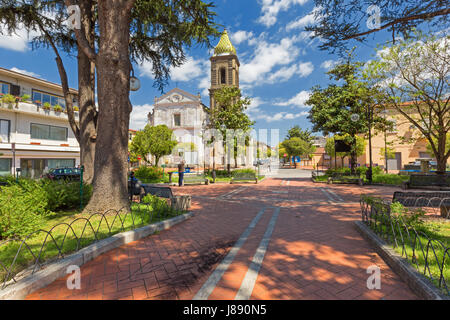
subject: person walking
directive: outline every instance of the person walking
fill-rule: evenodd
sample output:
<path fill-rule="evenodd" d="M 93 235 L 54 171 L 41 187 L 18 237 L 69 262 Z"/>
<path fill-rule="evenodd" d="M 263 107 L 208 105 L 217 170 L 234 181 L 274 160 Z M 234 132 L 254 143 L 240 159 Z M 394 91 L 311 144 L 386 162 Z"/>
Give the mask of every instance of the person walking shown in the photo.
<path fill-rule="evenodd" d="M 183 181 L 185 169 L 185 163 L 183 159 L 178 165 L 179 182 L 179 187 L 182 187 L 183 185 Z"/>

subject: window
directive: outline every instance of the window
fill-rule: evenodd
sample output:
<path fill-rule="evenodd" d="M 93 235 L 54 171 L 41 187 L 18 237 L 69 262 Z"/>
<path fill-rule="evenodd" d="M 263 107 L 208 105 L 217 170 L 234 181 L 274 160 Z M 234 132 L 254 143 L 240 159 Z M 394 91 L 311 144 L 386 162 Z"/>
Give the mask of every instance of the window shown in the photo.
<path fill-rule="evenodd" d="M 73 168 L 75 165 L 75 160 L 73 159 L 49 159 L 48 162 L 48 169 L 61 168 Z"/>
<path fill-rule="evenodd" d="M 10 90 L 10 85 L 6 83 L 2 82 L 0 82 L 0 93 L 5 94 L 9 94 Z"/>
<path fill-rule="evenodd" d="M 225 68 L 221 68 L 220 71 L 220 84 L 226 84 L 226 72 Z"/>
<path fill-rule="evenodd" d="M 11 166 L 12 162 L 11 159 L 0 159 L 0 176 L 6 176 L 11 174 Z"/>
<path fill-rule="evenodd" d="M 65 109 L 65 100 L 63 97 L 57 96 L 42 92 L 34 90 L 33 91 L 32 98 L 35 103 L 38 101 L 43 104 L 49 102 L 52 106 L 59 105 L 64 109 Z"/>
<path fill-rule="evenodd" d="M 181 115 L 179 114 L 175 114 L 174 117 L 174 125 L 177 126 L 181 126 Z"/>
<path fill-rule="evenodd" d="M 55 140 L 60 141 L 67 141 L 68 137 L 68 129 L 63 127 L 59 127 L 46 125 L 36 124 L 31 124 L 31 138 L 34 139 Z"/>
<path fill-rule="evenodd" d="M 10 121 L 8 120 L 4 120 L 0 119 L 0 142 L 9 143 L 10 129 Z"/>

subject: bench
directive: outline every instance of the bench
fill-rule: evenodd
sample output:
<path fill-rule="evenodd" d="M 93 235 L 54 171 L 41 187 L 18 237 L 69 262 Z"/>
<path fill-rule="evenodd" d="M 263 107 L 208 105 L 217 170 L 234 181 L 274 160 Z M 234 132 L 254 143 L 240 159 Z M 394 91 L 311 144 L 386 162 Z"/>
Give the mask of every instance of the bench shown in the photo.
<path fill-rule="evenodd" d="M 204 174 L 185 174 L 184 176 L 183 183 L 186 184 L 201 184 L 205 183 L 207 186 L 209 183 L 209 181 Z"/>
<path fill-rule="evenodd" d="M 397 202 L 401 204 L 406 207 L 425 208 L 441 208 L 441 216 L 448 218 L 450 213 L 450 191 L 430 192 L 423 191 L 425 192 L 394 192 L 392 202 Z"/>
<path fill-rule="evenodd" d="M 142 186 L 145 191 L 145 195 L 150 194 L 162 198 L 168 199 L 170 202 L 172 208 L 179 211 L 187 211 L 191 206 L 191 196 L 174 196 L 170 187 L 159 187 L 143 184 Z"/>
<path fill-rule="evenodd" d="M 231 185 L 232 183 L 240 181 L 240 182 L 249 181 L 255 181 L 256 184 L 258 184 L 258 177 L 257 177 L 255 172 L 238 172 L 232 174 L 232 178 L 230 182 Z"/>
<path fill-rule="evenodd" d="M 328 178 L 328 183 L 331 184 L 335 182 L 342 183 L 348 183 L 352 184 L 354 183 L 362 186 L 363 184 L 363 180 L 360 175 L 356 174 L 346 173 L 333 173 L 331 177 Z"/>
<path fill-rule="evenodd" d="M 420 188 L 438 190 L 450 190 L 450 174 L 411 174 L 408 182 L 403 182 L 403 189 L 407 190 L 408 189 Z"/>

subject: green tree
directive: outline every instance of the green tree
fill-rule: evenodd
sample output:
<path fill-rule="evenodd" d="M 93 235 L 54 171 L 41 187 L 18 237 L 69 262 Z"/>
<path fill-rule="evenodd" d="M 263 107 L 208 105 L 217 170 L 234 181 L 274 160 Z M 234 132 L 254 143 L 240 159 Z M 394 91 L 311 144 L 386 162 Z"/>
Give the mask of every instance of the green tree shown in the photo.
<path fill-rule="evenodd" d="M 385 105 L 387 109 L 391 109 L 397 112 L 416 127 L 414 139 L 426 138 L 437 161 L 437 170 L 440 174 L 445 172 L 450 153 L 447 147 L 448 136 L 450 131 L 450 101 L 449 97 L 450 59 L 450 35 L 439 38 L 424 35 L 416 31 L 412 36 L 396 45 L 380 49 L 376 58 L 369 63 L 365 72 L 366 77 L 373 87 L 378 87 L 385 97 Z"/>
<path fill-rule="evenodd" d="M 305 141 L 312 144 L 313 139 L 312 132 L 307 129 L 306 130 L 302 130 L 298 125 L 295 125 L 295 126 L 288 130 L 287 138 L 288 140 L 293 138 L 296 137 L 300 138 Z"/>
<path fill-rule="evenodd" d="M 365 139 L 361 136 L 356 136 L 356 144 L 352 144 L 352 138 L 348 133 L 343 135 L 336 135 L 331 138 L 327 138 L 325 148 L 326 153 L 332 157 L 334 157 L 335 153 L 335 140 L 342 140 L 349 144 L 353 147 L 351 152 L 336 152 L 336 156 L 341 158 L 341 162 L 343 167 L 344 160 L 346 157 L 350 157 L 353 151 L 357 157 L 363 155 L 365 151 L 366 143 Z"/>
<path fill-rule="evenodd" d="M 223 139 L 224 148 L 227 153 L 227 143 L 228 139 L 233 139 L 233 155 L 235 163 L 235 167 L 237 167 L 237 146 L 241 140 L 244 144 L 248 132 L 254 123 L 245 112 L 251 102 L 249 98 L 242 98 L 241 90 L 239 88 L 232 86 L 224 86 L 214 92 L 214 96 L 216 105 L 210 112 L 210 123 L 211 127 L 219 131 Z M 233 137 L 227 137 L 227 133 L 233 134 Z"/>
<path fill-rule="evenodd" d="M 293 137 L 292 139 L 286 140 L 282 142 L 282 145 L 286 151 L 290 158 L 298 156 L 303 157 L 307 157 L 309 158 L 316 148 L 306 141 L 298 137 Z M 296 163 L 294 161 L 295 165 L 296 167 Z"/>
<path fill-rule="evenodd" d="M 396 155 L 395 149 L 391 147 L 387 147 L 387 152 L 385 148 L 381 148 L 380 151 L 380 155 L 382 159 L 385 159 L 386 155 L 388 159 L 395 159 Z"/>
<path fill-rule="evenodd" d="M 0 0 L 0 17 L 7 27 L 1 31 L 14 32 L 23 25 L 27 31 L 37 30 L 42 34 L 31 40 L 37 44 L 50 47 L 54 50 L 63 88 L 68 90 L 67 77 L 58 48 L 78 51 L 79 79 L 84 81 L 79 87 L 80 102 L 83 91 L 90 100 L 91 110 L 95 110 L 93 91 L 88 94 L 89 88 L 98 90 L 98 113 L 86 113 L 87 122 L 96 129 L 93 133 L 83 126 L 74 128 L 73 113 L 66 95 L 69 119 L 75 134 L 79 133 L 81 148 L 88 141 L 95 142 L 95 151 L 93 177 L 93 196 L 85 210 L 95 212 L 113 209 L 129 208 L 127 193 L 127 158 L 129 117 L 132 107 L 129 100 L 130 78 L 133 62 L 148 60 L 152 62 L 155 86 L 162 89 L 169 79 L 171 67 L 181 66 L 186 60 L 185 49 L 196 43 L 209 45 L 209 37 L 218 35 L 213 19 L 215 14 L 211 11 L 212 5 L 198 0 L 162 1 L 136 0 L 81 0 L 76 2 L 69 0 L 28 0 L 20 1 Z M 70 30 L 65 26 L 66 8 L 73 4 L 79 5 L 81 16 L 81 28 Z M 80 122 L 83 122 L 82 107 L 80 104 Z M 68 42 L 61 41 L 64 34 Z M 84 63 L 80 63 L 80 57 L 84 59 Z M 96 73 L 97 81 L 93 80 Z"/>
<path fill-rule="evenodd" d="M 362 73 L 362 63 L 358 62 L 352 62 L 353 54 L 349 53 L 346 62 L 338 65 L 328 72 L 330 78 L 336 82 L 331 84 L 326 88 L 322 88 L 318 85 L 312 89 L 312 93 L 306 104 L 312 106 L 308 117 L 312 123 L 314 132 L 322 131 L 326 135 L 331 133 L 342 135 L 348 134 L 352 150 L 350 161 L 352 173 L 355 172 L 357 157 L 356 151 L 357 135 L 362 134 L 368 134 L 370 125 L 374 127 L 380 124 L 386 124 L 387 121 L 379 114 L 373 111 L 378 103 L 379 93 L 365 82 Z"/>
<path fill-rule="evenodd" d="M 394 39 L 399 35 L 407 36 L 410 30 L 420 25 L 426 24 L 426 28 L 441 30 L 448 22 L 448 16 L 450 12 L 447 0 L 411 0 L 407 1 L 395 0 L 373 0 L 369 1 L 351 0 L 338 1 L 332 0 L 315 0 L 315 8 L 314 12 L 316 23 L 305 28 L 308 32 L 309 30 L 314 37 L 322 39 L 320 47 L 323 50 L 338 51 L 343 52 L 347 47 L 351 39 L 361 42 L 365 42 L 370 35 L 383 30 L 389 31 Z M 375 26 L 374 22 L 379 14 L 379 26 Z"/>
<path fill-rule="evenodd" d="M 131 144 L 130 149 L 131 153 L 136 154 L 141 156 L 145 162 L 150 163 L 147 157 L 148 154 L 154 155 L 155 159 L 154 165 L 158 166 L 160 158 L 164 156 L 171 154 L 173 149 L 178 143 L 173 137 L 173 131 L 169 129 L 166 125 L 161 125 L 155 126 L 147 125 L 142 131 L 138 131 Z"/>

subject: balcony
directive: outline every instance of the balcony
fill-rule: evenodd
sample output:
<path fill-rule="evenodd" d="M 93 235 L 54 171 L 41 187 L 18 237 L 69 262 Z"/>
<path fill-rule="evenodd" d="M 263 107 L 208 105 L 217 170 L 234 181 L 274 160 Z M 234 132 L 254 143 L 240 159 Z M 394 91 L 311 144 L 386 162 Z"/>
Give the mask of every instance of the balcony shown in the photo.
<path fill-rule="evenodd" d="M 29 102 L 22 102 L 6 103 L 0 101 L 0 111 L 5 111 L 19 113 L 51 118 L 55 119 L 68 120 L 68 116 L 65 110 L 59 111 L 55 111 L 53 107 L 51 107 L 48 109 L 45 108 L 40 104 Z M 75 118 L 78 122 L 79 113 L 78 111 L 75 111 Z"/>

